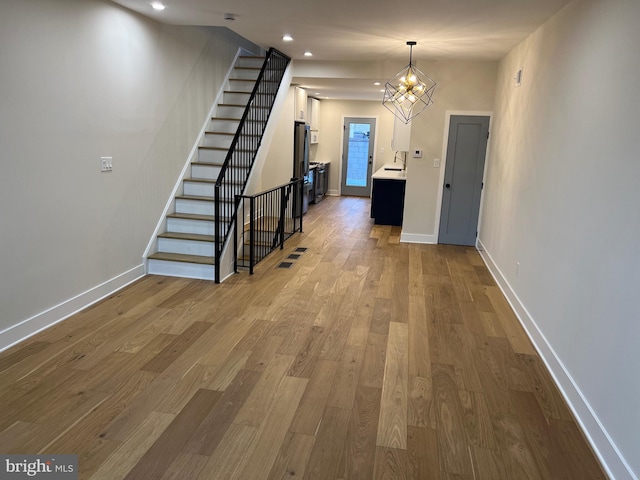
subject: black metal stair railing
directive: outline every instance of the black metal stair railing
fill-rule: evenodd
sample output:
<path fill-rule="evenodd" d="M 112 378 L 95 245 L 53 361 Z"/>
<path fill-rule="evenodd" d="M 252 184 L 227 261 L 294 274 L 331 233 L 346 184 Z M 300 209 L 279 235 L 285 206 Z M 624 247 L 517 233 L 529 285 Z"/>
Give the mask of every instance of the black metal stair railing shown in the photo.
<path fill-rule="evenodd" d="M 289 183 L 255 195 L 236 195 L 236 203 L 238 210 L 235 227 L 238 234 L 234 236 L 234 250 L 236 254 L 233 269 L 237 272 L 238 267 L 248 267 L 251 275 L 256 264 L 278 248 L 283 249 L 285 241 L 297 232 L 302 232 L 303 179 L 292 179 Z M 243 226 L 238 225 L 239 219 L 243 219 Z"/>
<path fill-rule="evenodd" d="M 215 185 L 214 197 L 215 221 L 214 231 L 215 239 L 215 282 L 220 283 L 220 258 L 234 224 L 237 208 L 235 201 L 235 196 L 243 193 L 256 157 L 273 105 L 290 59 L 290 58 L 272 47 L 268 52 L 259 75 L 237 129 Z"/>

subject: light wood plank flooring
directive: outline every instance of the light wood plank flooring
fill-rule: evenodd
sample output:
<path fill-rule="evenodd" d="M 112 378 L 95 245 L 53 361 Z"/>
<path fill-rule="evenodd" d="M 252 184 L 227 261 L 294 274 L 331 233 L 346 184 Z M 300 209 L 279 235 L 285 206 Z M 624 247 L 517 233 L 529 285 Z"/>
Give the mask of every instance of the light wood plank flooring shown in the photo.
<path fill-rule="evenodd" d="M 220 286 L 204 281 L 149 276 L 96 305 L 0 354 L 0 453 L 78 453 L 81 479 L 224 480 L 330 479 L 531 480 L 548 479 L 585 480 L 606 478 L 535 351 L 474 248 L 399 243 L 400 228 L 372 225 L 367 198 L 330 198 L 311 208 L 305 217 L 304 232 L 257 267 L 254 277 L 243 272 Z M 296 260 L 286 258 L 299 247 L 308 249 Z M 294 263 L 289 269 L 275 267 L 283 260 Z"/>

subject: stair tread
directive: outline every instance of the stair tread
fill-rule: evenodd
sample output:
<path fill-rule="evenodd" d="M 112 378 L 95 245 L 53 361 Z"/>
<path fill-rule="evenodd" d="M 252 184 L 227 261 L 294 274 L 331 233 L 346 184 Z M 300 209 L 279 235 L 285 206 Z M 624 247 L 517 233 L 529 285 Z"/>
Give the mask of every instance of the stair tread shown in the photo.
<path fill-rule="evenodd" d="M 213 179 L 201 178 L 195 177 L 191 177 L 193 178 L 185 178 L 184 181 L 187 182 L 195 182 L 204 183 L 215 184 L 217 180 Z M 219 166 L 221 165 L 211 164 L 206 164 L 205 165 L 215 166 Z M 194 163 L 203 164 L 203 162 L 192 162 L 192 166 Z"/>
<path fill-rule="evenodd" d="M 203 264 L 208 265 L 214 265 L 215 261 L 213 257 L 201 256 L 195 255 L 181 254 L 162 252 L 157 252 L 148 256 L 149 259 L 171 261 L 189 263 Z"/>
<path fill-rule="evenodd" d="M 202 201 L 213 202 L 215 201 L 214 197 L 207 196 L 185 195 L 176 195 L 175 198 L 177 199 Z M 228 203 L 232 202 L 232 199 L 227 197 L 222 197 L 221 200 L 223 202 Z"/>
<path fill-rule="evenodd" d="M 235 136 L 236 133 L 234 132 L 232 133 L 228 132 L 212 131 L 205 131 L 205 134 L 225 135 L 230 136 Z M 257 137 L 261 135 L 257 134 L 248 134 L 246 133 L 242 135 L 245 136 L 250 136 Z"/>
<path fill-rule="evenodd" d="M 226 107 L 245 108 L 247 104 L 237 104 L 225 103 L 221 103 L 217 105 L 219 106 Z M 270 108 L 270 106 L 256 105 L 254 105 L 253 108 L 261 108 L 266 109 Z"/>
<path fill-rule="evenodd" d="M 169 218 L 179 218 L 195 220 L 211 221 L 215 221 L 214 215 L 193 214 L 185 213 L 170 213 L 166 215 Z"/>
<path fill-rule="evenodd" d="M 158 237 L 163 238 L 170 238 L 174 239 L 187 240 L 209 242 L 215 242 L 215 236 L 211 235 L 197 234 L 177 232 L 164 232 L 158 235 Z"/>
<path fill-rule="evenodd" d="M 174 218 L 192 220 L 211 221 L 211 222 L 215 221 L 215 216 L 213 215 L 182 213 L 175 212 L 167 214 L 167 218 Z M 222 216 L 221 218 L 226 221 L 230 220 L 230 217 L 226 216 Z M 232 203 L 232 200 L 227 200 L 223 199 L 222 201 L 226 203 Z"/>
<path fill-rule="evenodd" d="M 191 200 L 201 201 L 214 202 L 215 198 L 206 196 L 186 195 L 176 195 L 175 197 L 176 199 Z"/>
<path fill-rule="evenodd" d="M 190 177 L 192 178 L 185 178 L 184 181 L 187 182 L 197 182 L 202 183 L 215 184 L 217 180 L 213 179 L 194 177 Z M 236 168 L 240 169 L 241 168 L 246 170 L 249 167 L 230 167 L 232 168 Z M 243 182 L 237 181 L 239 182 L 231 182 L 229 183 L 240 184 L 245 183 Z M 204 165 L 215 166 L 219 166 L 221 165 L 209 164 L 205 164 Z M 193 162 L 196 164 L 202 164 L 202 162 Z"/>
<path fill-rule="evenodd" d="M 197 148 L 201 149 L 210 150 L 224 151 L 228 151 L 230 149 L 227 147 L 220 147 L 204 146 L 200 146 Z M 239 151 L 251 151 L 248 149 L 236 149 Z"/>
<path fill-rule="evenodd" d="M 239 123 L 241 120 L 241 118 L 229 117 L 211 117 L 212 122 L 213 121 L 224 121 L 235 122 Z M 251 119 L 247 119 L 244 121 L 249 123 L 251 122 L 256 123 L 260 121 L 261 120 Z"/>
<path fill-rule="evenodd" d="M 248 91 L 234 90 L 226 90 L 222 93 L 236 94 L 249 95 L 253 92 Z M 256 95 L 268 95 L 271 93 L 265 92 L 256 92 Z"/>

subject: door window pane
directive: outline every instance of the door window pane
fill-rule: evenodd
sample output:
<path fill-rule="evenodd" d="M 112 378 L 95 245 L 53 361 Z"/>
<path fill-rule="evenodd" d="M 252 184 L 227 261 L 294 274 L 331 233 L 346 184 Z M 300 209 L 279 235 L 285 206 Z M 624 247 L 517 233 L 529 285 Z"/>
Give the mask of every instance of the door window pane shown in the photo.
<path fill-rule="evenodd" d="M 349 123 L 349 143 L 347 157 L 347 173 L 346 186 L 358 186 L 362 187 L 367 185 L 368 160 L 369 154 L 370 130 L 372 125 L 368 124 Z"/>

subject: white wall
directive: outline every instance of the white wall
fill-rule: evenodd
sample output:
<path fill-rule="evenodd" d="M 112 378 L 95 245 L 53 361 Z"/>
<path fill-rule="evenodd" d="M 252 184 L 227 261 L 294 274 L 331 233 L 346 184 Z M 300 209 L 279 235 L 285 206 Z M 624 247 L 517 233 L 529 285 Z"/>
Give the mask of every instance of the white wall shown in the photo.
<path fill-rule="evenodd" d="M 640 374 L 640 304 L 637 299 L 640 282 L 640 263 L 638 256 L 640 189 L 639 90 L 640 3 L 636 0 L 587 0 L 569 5 L 512 52 L 500 63 L 491 150 L 479 238 L 488 262 L 507 293 L 614 478 L 625 479 L 640 476 Z M 523 85 L 515 89 L 512 77 L 523 66 Z"/>
<path fill-rule="evenodd" d="M 0 18 L 0 159 L 2 170 L 0 177 L 0 266 L 0 348 L 94 300 L 142 273 L 142 254 L 172 188 L 240 45 L 256 49 L 226 29 L 164 26 L 107 2 L 95 0 L 30 0 L 26 2 L 3 2 Z M 113 173 L 100 173 L 99 156 L 113 156 Z"/>
<path fill-rule="evenodd" d="M 265 164 L 268 168 L 263 168 L 261 175 L 261 190 L 263 191 L 281 185 L 290 181 L 293 173 L 293 145 L 294 123 L 294 87 L 290 87 L 287 93 L 282 109 L 277 116 L 273 116 L 278 119 L 271 142 L 269 152 Z"/>

